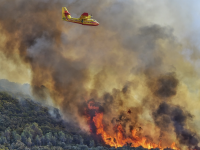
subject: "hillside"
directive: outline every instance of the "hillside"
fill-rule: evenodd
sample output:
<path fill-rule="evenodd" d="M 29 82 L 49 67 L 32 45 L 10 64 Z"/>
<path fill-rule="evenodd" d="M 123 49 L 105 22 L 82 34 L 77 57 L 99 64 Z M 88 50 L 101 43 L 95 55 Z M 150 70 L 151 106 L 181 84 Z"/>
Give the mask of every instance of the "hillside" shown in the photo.
<path fill-rule="evenodd" d="M 15 149 L 22 150 L 26 149 L 35 150 L 47 150 L 51 149 L 60 150 L 85 150 L 89 149 L 94 150 L 102 150 L 115 149 L 115 148 L 110 148 L 106 145 L 102 146 L 103 142 L 99 140 L 96 136 L 89 135 L 81 131 L 78 127 L 71 123 L 64 121 L 61 116 L 58 109 L 42 104 L 36 101 L 32 100 L 32 97 L 29 84 L 25 84 L 23 85 L 16 83 L 11 82 L 7 80 L 0 80 L 0 149 Z M 117 148 L 119 150 L 130 150 L 134 149 L 141 150 L 145 149 L 141 147 L 136 148 L 126 147 L 121 148 Z"/>
<path fill-rule="evenodd" d="M 48 145 L 51 146 L 58 146 L 58 149 L 62 149 L 62 146 L 65 150 L 66 144 L 83 144 L 83 138 L 79 135 L 74 134 L 73 132 L 69 132 L 68 130 L 72 131 L 76 129 L 74 129 L 67 123 L 62 120 L 60 115 L 58 109 L 53 109 L 54 116 L 49 114 L 49 108 L 44 106 L 29 99 L 19 100 L 12 97 L 8 94 L 4 92 L 0 92 L 0 129 L 1 135 L 0 140 L 1 148 L 6 150 L 6 147 L 10 149 L 24 149 L 27 147 L 34 149 L 34 146 Z M 86 139 L 85 142 L 89 142 Z M 92 140 L 91 143 L 95 143 Z"/>
<path fill-rule="evenodd" d="M 78 129 L 62 120 L 61 116 L 58 109 L 52 108 L 54 116 L 50 115 L 49 110 L 50 108 L 41 105 L 40 103 L 32 101 L 31 99 L 24 99 L 19 100 L 11 96 L 5 92 L 0 92 L 0 134 L 1 132 L 0 139 L 0 149 L 2 150 L 6 149 L 29 150 L 64 150 L 62 149 L 69 150 L 106 150 L 110 149 L 114 150 L 116 148 L 111 148 L 100 146 L 102 145 L 96 141 L 98 140 L 93 140 L 92 136 L 82 133 L 78 134 L 74 131 Z M 126 147 L 121 148 L 117 148 L 117 150 L 145 150 L 141 147 L 136 148 Z"/>

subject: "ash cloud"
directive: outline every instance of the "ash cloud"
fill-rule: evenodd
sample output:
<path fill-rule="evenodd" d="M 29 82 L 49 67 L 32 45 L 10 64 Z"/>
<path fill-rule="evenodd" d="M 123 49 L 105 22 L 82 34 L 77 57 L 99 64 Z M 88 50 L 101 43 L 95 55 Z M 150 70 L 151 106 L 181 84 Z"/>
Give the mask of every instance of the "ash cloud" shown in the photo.
<path fill-rule="evenodd" d="M 179 82 L 177 78 L 176 78 L 174 73 L 169 73 L 165 75 L 162 75 L 156 79 L 151 79 L 154 81 L 149 81 L 149 86 L 153 93 L 153 95 L 162 99 L 163 98 L 169 98 L 176 95 L 176 93 L 178 86 L 178 82 Z"/>
<path fill-rule="evenodd" d="M 174 126 L 174 130 L 178 139 L 180 143 L 181 144 L 186 145 L 190 147 L 198 146 L 199 140 L 197 135 L 191 131 L 186 126 L 186 122 L 188 119 L 192 119 L 192 116 L 182 108 L 180 106 L 176 106 L 170 105 L 165 102 L 164 102 L 160 104 L 157 110 L 153 114 L 156 125 L 160 127 L 161 129 L 161 131 L 169 131 L 170 127 L 170 126 Z"/>
<path fill-rule="evenodd" d="M 194 132 L 187 128 L 187 120 L 192 120 L 193 116 L 182 107 L 171 103 L 170 102 L 173 96 L 175 96 L 177 91 L 178 86 L 178 82 L 179 82 L 173 73 L 170 73 L 159 77 L 156 80 L 153 92 L 154 96 L 159 98 L 160 100 L 160 104 L 159 104 L 157 109 L 153 112 L 153 116 L 156 126 L 158 126 L 161 130 L 161 134 L 166 131 L 166 132 L 170 131 L 173 127 L 176 134 L 177 139 L 178 139 L 180 144 L 186 145 L 190 147 L 198 146 L 199 141 L 198 136 Z"/>

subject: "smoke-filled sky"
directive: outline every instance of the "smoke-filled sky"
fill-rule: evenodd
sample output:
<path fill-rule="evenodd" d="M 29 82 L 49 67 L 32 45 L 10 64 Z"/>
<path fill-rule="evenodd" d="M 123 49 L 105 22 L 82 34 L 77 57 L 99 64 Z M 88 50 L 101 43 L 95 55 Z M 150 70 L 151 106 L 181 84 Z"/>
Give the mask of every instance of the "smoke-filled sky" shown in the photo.
<path fill-rule="evenodd" d="M 84 129 L 88 129 L 86 121 L 82 115 L 81 109 L 82 103 L 92 98 L 104 108 L 105 118 L 105 122 L 114 118 L 130 109 L 134 112 L 130 122 L 136 126 L 142 126 L 144 135 L 147 134 L 158 141 L 161 136 L 165 140 L 167 144 L 174 140 L 183 146 L 198 146 L 198 140 L 200 133 L 200 127 L 198 126 L 200 122 L 199 100 L 200 74 L 199 68 L 200 46 L 198 42 L 200 35 L 199 27 L 200 3 L 198 0 L 155 0 L 153 1 L 141 0 L 33 0 L 0 0 L 0 7 L 0 77 L 12 81 L 22 83 L 30 83 L 33 88 L 33 93 L 39 98 L 44 99 L 46 91 L 49 91 L 55 105 L 61 109 L 66 119 L 75 121 Z M 101 24 L 96 27 L 84 26 L 62 21 L 61 16 L 61 7 L 66 7 L 73 17 L 79 17 L 83 12 L 87 12 L 92 15 Z M 150 129 L 151 131 L 145 132 Z"/>

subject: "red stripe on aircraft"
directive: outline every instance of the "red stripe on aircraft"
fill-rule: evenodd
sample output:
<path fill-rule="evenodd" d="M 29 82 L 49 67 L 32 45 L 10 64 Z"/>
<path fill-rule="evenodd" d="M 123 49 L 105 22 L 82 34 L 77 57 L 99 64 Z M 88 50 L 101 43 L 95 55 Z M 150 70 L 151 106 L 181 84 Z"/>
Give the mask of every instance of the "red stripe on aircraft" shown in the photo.
<path fill-rule="evenodd" d="M 81 24 L 84 25 L 93 26 L 97 26 L 99 25 L 91 24 Z"/>
<path fill-rule="evenodd" d="M 82 16 L 88 16 L 88 13 L 83 13 Z"/>

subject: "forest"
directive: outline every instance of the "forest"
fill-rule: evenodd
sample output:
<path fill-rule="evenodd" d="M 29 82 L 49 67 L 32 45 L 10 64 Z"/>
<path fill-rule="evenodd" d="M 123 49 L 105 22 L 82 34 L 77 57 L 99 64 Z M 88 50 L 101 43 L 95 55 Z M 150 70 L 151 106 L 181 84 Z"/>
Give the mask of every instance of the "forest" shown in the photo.
<path fill-rule="evenodd" d="M 11 149 L 14 150 L 115 150 L 113 149 L 122 150 L 146 150 L 141 147 L 134 148 L 127 145 L 127 146 L 116 148 L 112 148 L 105 145 L 91 135 L 89 135 L 83 132 L 75 132 L 79 130 L 75 127 L 69 123 L 65 122 L 62 118 L 58 109 L 45 106 L 38 102 L 34 101 L 29 98 L 22 98 L 18 99 L 14 95 L 4 92 L 0 92 L 0 150 L 7 150 Z M 53 115 L 50 114 L 50 110 L 53 111 Z"/>

